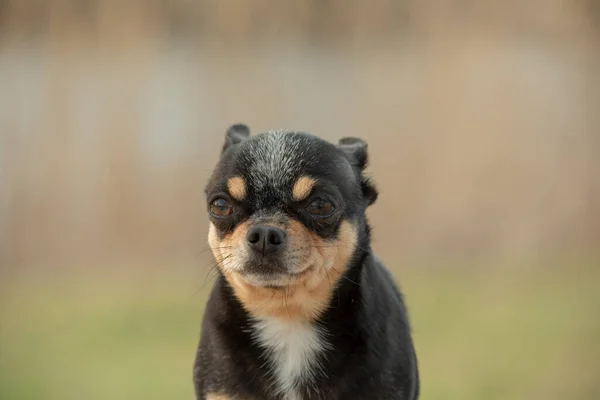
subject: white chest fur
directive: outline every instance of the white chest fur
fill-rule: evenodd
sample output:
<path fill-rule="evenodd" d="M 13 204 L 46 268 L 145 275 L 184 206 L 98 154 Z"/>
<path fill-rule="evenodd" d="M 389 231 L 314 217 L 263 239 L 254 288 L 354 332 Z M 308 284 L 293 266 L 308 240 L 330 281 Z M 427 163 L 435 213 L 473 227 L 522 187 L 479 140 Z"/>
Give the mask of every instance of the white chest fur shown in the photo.
<path fill-rule="evenodd" d="M 293 321 L 276 318 L 265 318 L 254 321 L 254 334 L 258 344 L 264 349 L 279 391 L 286 399 L 295 400 L 300 398 L 297 393 L 298 386 L 302 383 L 310 384 L 316 376 L 323 373 L 318 362 L 320 354 L 327 346 L 322 330 L 311 322 Z"/>

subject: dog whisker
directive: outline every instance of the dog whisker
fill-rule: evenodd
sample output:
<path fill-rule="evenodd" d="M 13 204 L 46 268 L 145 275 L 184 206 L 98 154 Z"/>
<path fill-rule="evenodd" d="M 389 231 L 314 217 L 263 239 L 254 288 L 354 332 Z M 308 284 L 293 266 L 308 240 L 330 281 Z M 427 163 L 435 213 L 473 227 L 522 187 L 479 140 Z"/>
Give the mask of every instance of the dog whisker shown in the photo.
<path fill-rule="evenodd" d="M 216 247 L 208 247 L 198 251 L 198 254 L 200 254 L 204 253 L 208 251 L 216 250 L 220 250 L 233 248 L 233 246 L 218 246 Z"/>
<path fill-rule="evenodd" d="M 201 288 L 203 288 L 218 275 L 219 267 L 223 267 L 231 262 L 224 262 L 227 261 L 232 255 L 233 254 L 228 254 L 223 256 L 218 260 L 216 259 L 212 262 L 208 272 L 205 278 L 204 283 Z M 216 273 L 213 277 L 209 279 L 209 277 L 213 271 L 216 271 Z"/>
<path fill-rule="evenodd" d="M 341 278 L 346 280 L 358 286 L 359 286 L 359 283 L 356 282 L 346 276 L 342 273 L 336 269 L 335 268 L 331 268 L 333 271 L 339 274 Z"/>
<path fill-rule="evenodd" d="M 264 306 L 263 306 L 258 309 L 259 312 L 263 310 L 268 307 L 273 299 L 277 293 L 277 291 L 275 290 L 273 290 L 273 293 L 269 299 Z"/>
<path fill-rule="evenodd" d="M 332 284 L 330 271 L 327 269 L 325 269 L 325 272 L 327 276 L 327 278 L 329 282 L 329 286 L 335 288 L 338 306 L 339 308 L 340 306 L 339 290 L 337 284 L 335 282 Z"/>

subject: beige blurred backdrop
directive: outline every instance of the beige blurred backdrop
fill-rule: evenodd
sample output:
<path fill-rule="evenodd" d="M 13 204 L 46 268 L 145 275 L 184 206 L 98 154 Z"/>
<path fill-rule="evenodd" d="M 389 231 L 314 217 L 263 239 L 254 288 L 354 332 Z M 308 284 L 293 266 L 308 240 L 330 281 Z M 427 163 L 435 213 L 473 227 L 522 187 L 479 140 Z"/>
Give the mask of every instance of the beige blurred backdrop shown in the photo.
<path fill-rule="evenodd" d="M 230 124 L 244 121 L 255 133 L 274 128 L 305 130 L 334 141 L 343 136 L 360 136 L 369 142 L 372 175 L 381 191 L 379 201 L 368 211 L 374 228 L 374 248 L 395 273 L 407 293 L 423 369 L 423 399 L 594 399 L 600 397 L 600 322 L 597 316 L 600 242 L 600 4 L 595 0 L 470 1 L 466 0 L 389 1 L 150 0 L 1 0 L 0 5 L 0 340 L 0 399 L 159 399 L 192 398 L 191 365 L 204 301 L 212 280 L 203 189 Z"/>

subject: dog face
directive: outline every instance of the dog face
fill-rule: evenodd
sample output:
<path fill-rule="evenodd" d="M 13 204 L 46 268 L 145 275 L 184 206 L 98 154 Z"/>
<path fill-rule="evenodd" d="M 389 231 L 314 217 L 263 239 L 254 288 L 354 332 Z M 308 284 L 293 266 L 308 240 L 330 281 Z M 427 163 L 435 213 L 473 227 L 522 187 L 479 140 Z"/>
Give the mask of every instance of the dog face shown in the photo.
<path fill-rule="evenodd" d="M 337 146 L 306 133 L 273 131 L 250 137 L 249 129 L 243 125 L 234 125 L 228 131 L 220 160 L 206 188 L 208 211 L 210 220 L 209 243 L 220 269 L 244 307 L 255 316 L 276 316 L 305 319 L 315 319 L 320 315 L 330 301 L 333 288 L 344 273 L 357 247 L 361 229 L 365 229 L 365 209 L 377 199 L 377 193 L 374 187 L 362 174 L 367 161 L 366 143 L 357 138 L 343 138 Z"/>

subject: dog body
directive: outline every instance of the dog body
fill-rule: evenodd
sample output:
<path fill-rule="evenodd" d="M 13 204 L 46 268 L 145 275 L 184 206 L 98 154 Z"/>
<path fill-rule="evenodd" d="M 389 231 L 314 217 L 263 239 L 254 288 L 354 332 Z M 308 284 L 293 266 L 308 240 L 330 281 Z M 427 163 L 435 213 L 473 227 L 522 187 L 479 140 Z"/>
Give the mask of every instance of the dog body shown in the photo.
<path fill-rule="evenodd" d="M 194 371 L 196 398 L 212 400 L 308 400 L 382 399 L 416 400 L 420 391 L 417 363 L 404 302 L 390 274 L 370 249 L 370 231 L 365 214 L 365 209 L 377 199 L 377 191 L 363 173 L 367 160 L 367 145 L 360 139 L 344 138 L 337 146 L 305 133 L 274 131 L 250 137 L 248 127 L 236 125 L 229 129 L 220 162 L 206 188 L 210 219 L 209 242 L 219 269 L 219 274 L 206 308 Z"/>

